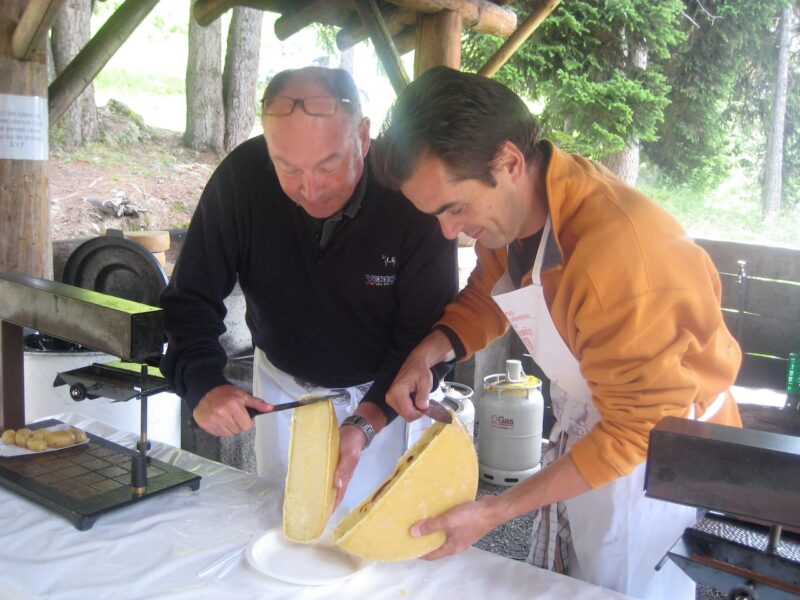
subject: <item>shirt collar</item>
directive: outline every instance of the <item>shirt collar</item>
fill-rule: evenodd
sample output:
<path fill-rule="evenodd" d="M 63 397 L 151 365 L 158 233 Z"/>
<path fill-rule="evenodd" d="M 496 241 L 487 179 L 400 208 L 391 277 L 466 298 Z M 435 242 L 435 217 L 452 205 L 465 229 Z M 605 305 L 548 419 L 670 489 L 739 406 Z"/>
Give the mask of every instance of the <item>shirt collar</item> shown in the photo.
<path fill-rule="evenodd" d="M 356 186 L 352 195 L 343 208 L 324 220 L 321 229 L 319 240 L 320 249 L 325 249 L 331 238 L 338 223 L 342 220 L 343 216 L 354 219 L 362 204 L 365 195 L 367 180 L 367 171 L 366 164 L 362 175 Z M 309 219 L 314 219 L 304 212 Z"/>

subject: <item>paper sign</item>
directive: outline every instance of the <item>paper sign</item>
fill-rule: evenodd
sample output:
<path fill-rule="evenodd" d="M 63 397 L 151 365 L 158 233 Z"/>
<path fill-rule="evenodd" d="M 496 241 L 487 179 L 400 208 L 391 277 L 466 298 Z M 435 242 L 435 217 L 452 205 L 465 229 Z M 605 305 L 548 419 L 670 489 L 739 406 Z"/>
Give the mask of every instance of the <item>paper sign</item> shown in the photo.
<path fill-rule="evenodd" d="M 25 160 L 47 160 L 49 151 L 48 140 L 48 108 L 46 99 L 38 96 L 24 96 L 5 94 L 0 94 L 0 159 Z"/>

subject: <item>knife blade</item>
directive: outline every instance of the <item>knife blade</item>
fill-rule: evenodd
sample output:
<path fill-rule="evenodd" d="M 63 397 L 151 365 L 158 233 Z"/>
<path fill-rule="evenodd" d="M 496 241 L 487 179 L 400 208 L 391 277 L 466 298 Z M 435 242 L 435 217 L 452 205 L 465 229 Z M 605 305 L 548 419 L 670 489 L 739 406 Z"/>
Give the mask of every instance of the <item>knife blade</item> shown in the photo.
<path fill-rule="evenodd" d="M 273 405 L 272 411 L 262 412 L 250 407 L 246 407 L 248 414 L 251 418 L 264 414 L 269 414 L 276 412 L 300 407 L 326 400 L 333 400 L 344 397 L 349 394 L 347 391 L 330 394 L 320 395 L 309 394 L 301 396 L 298 400 L 286 403 L 278 404 Z"/>
<path fill-rule="evenodd" d="M 449 410 L 439 402 L 429 398 L 429 404 L 427 409 L 423 410 L 418 407 L 416 403 L 416 394 L 412 392 L 411 397 L 416 409 L 432 419 L 447 424 L 452 423 L 452 415 Z"/>

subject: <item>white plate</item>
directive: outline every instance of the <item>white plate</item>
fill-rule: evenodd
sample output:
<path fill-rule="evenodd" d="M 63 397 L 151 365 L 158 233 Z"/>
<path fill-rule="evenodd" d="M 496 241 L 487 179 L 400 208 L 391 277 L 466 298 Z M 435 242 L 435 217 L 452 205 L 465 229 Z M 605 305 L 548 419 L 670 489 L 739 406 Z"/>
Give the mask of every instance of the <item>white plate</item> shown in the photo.
<path fill-rule="evenodd" d="M 350 555 L 333 546 L 322 544 L 302 544 L 290 541 L 284 538 L 282 530 L 275 529 L 252 541 L 246 552 L 247 560 L 255 569 L 271 577 L 288 583 L 313 586 L 323 585 L 343 581 L 372 564 L 372 563 Z"/>
<path fill-rule="evenodd" d="M 23 448 L 14 444 L 5 444 L 0 441 L 0 458 L 20 456 L 34 454 L 41 454 L 54 451 L 62 450 L 88 443 L 88 438 L 87 441 L 70 445 L 63 448 L 47 448 L 41 451 L 34 451 L 27 448 Z M 67 424 L 63 424 L 45 428 L 50 431 L 58 431 L 72 428 Z"/>

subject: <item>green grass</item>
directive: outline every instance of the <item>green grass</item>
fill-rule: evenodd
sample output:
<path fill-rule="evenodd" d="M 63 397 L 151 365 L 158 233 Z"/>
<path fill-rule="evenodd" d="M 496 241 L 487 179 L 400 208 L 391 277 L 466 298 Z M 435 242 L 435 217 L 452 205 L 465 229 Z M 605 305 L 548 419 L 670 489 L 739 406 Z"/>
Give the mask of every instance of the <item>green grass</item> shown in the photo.
<path fill-rule="evenodd" d="M 713 191 L 699 191 L 687 185 L 675 184 L 661 179 L 654 181 L 648 178 L 647 173 L 643 170 L 636 188 L 656 201 L 675 217 L 692 237 L 746 242 L 769 245 L 789 246 L 800 248 L 800 209 L 797 205 L 785 207 L 777 223 L 767 224 L 762 216 L 760 187 L 742 173 L 733 173 Z"/>
<path fill-rule="evenodd" d="M 156 73 L 148 74 L 121 68 L 109 67 L 100 72 L 94 81 L 97 91 L 108 90 L 118 94 L 122 93 L 136 95 L 181 95 L 185 93 L 185 76 L 175 76 Z"/>
<path fill-rule="evenodd" d="M 127 163 L 127 157 L 123 154 L 119 152 L 119 148 L 100 142 L 88 142 L 80 146 L 63 149 L 57 147 L 51 149 L 55 153 L 59 153 L 66 160 L 77 162 L 91 162 L 104 168 L 113 168 Z"/>

